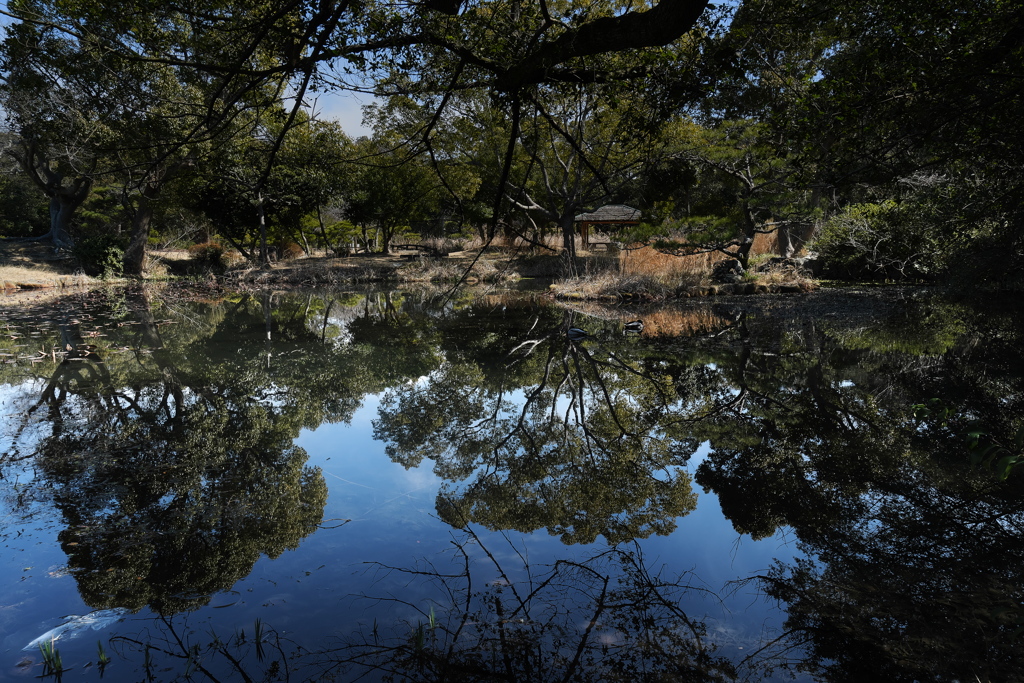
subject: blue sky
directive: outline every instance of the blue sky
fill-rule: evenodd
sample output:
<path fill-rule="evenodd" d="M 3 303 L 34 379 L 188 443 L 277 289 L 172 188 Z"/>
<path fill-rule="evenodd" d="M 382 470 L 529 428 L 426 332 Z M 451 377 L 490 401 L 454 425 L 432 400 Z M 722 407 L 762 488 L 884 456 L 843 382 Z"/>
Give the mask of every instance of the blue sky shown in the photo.
<path fill-rule="evenodd" d="M 318 113 L 320 118 L 338 121 L 348 135 L 354 138 L 364 135 L 370 135 L 372 131 L 362 125 L 362 107 L 374 101 L 372 96 L 360 93 L 348 92 L 331 92 L 329 93 L 317 93 L 313 96 L 317 99 L 313 110 Z"/>

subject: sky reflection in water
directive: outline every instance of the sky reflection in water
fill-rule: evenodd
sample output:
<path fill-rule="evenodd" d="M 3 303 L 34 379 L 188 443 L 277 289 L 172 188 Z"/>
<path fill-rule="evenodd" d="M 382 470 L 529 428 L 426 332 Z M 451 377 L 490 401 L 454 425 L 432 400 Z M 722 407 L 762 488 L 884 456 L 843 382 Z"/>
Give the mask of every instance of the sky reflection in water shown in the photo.
<path fill-rule="evenodd" d="M 920 438 L 929 437 L 956 455 L 956 417 L 912 413 L 911 407 L 934 396 L 957 396 L 975 406 L 995 405 L 989 433 L 1004 433 L 1018 398 L 984 384 L 997 374 L 1004 388 L 1020 378 L 1020 359 L 973 358 L 980 369 L 954 377 L 934 369 L 964 357 L 978 328 L 970 307 L 845 293 L 839 316 L 801 307 L 798 298 L 722 301 L 646 313 L 642 339 L 620 334 L 633 311 L 589 310 L 593 318 L 527 297 L 459 302 L 439 311 L 429 295 L 232 295 L 216 301 L 132 292 L 72 298 L 51 309 L 7 313 L 10 356 L 3 393 L 5 457 L 2 486 L 4 525 L 0 580 L 12 587 L 0 608 L 4 676 L 40 671 L 40 655 L 21 651 L 36 636 L 93 610 L 126 608 L 126 619 L 58 641 L 66 667 L 96 666 L 98 638 L 115 657 L 104 678 L 135 681 L 149 662 L 182 677 L 189 671 L 230 678 L 240 670 L 276 676 L 286 661 L 297 678 L 399 675 L 430 679 L 443 671 L 486 672 L 508 654 L 527 681 L 573 670 L 586 679 L 684 669 L 709 680 L 770 677 L 809 652 L 821 678 L 836 675 L 831 663 L 862 656 L 868 641 L 844 653 L 808 624 L 798 637 L 758 651 L 781 632 L 786 615 L 764 596 L 765 589 L 802 609 L 825 584 L 771 565 L 825 549 L 872 542 L 857 531 L 905 533 L 891 515 L 916 516 L 920 491 L 902 488 L 916 479 L 954 501 L 966 497 L 1013 519 L 1020 515 L 1014 476 L 1002 485 L 984 462 L 966 470 Z M 984 318 L 1009 343 L 1020 332 L 1012 314 Z M 19 341 L 36 329 L 32 344 L 67 352 L 34 362 Z M 1009 593 L 978 609 L 1011 631 L 1018 616 L 995 616 Z M 596 338 L 576 345 L 564 337 L 569 325 L 586 327 Z M 826 554 L 825 574 L 847 562 Z"/>

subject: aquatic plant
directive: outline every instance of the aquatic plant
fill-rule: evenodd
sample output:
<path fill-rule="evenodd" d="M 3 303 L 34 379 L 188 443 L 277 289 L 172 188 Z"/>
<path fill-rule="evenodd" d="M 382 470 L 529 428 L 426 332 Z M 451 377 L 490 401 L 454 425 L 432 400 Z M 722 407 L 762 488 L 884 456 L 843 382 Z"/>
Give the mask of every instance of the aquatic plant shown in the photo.
<path fill-rule="evenodd" d="M 102 641 L 97 640 L 97 648 L 98 664 L 101 670 L 108 664 L 109 664 L 111 660 L 104 649 Z"/>
<path fill-rule="evenodd" d="M 265 652 L 263 646 L 263 642 L 266 634 L 262 620 L 257 618 L 254 624 L 254 639 L 256 656 L 258 661 L 262 662 L 265 656 Z"/>
<path fill-rule="evenodd" d="M 52 637 L 50 640 L 39 643 L 39 649 L 43 658 L 44 676 L 53 675 L 59 679 L 64 670 L 60 653 L 54 644 L 54 640 Z"/>

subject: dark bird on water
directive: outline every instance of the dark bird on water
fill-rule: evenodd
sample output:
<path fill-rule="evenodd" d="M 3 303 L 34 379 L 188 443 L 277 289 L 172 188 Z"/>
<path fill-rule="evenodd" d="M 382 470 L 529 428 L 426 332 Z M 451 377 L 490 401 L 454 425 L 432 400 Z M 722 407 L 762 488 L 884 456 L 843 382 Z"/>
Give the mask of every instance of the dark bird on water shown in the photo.
<path fill-rule="evenodd" d="M 642 320 L 639 319 L 625 323 L 624 328 L 624 332 L 641 333 L 644 328 L 644 324 Z"/>
<path fill-rule="evenodd" d="M 572 327 L 567 330 L 567 335 L 570 340 L 580 340 L 589 336 L 589 335 L 585 330 L 576 327 Z"/>

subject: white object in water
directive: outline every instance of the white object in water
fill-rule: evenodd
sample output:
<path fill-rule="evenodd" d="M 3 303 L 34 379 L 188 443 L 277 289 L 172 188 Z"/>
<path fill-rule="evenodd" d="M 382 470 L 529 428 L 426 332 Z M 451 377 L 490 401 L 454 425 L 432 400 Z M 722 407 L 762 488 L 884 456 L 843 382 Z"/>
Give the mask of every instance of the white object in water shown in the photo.
<path fill-rule="evenodd" d="M 94 630 L 101 630 L 123 619 L 130 611 L 124 608 L 113 608 L 115 609 L 98 610 L 85 615 L 69 615 L 66 622 L 50 630 L 31 641 L 22 651 L 28 651 L 36 649 L 43 643 L 51 640 L 56 641 L 62 638 L 70 639 L 90 628 Z"/>

